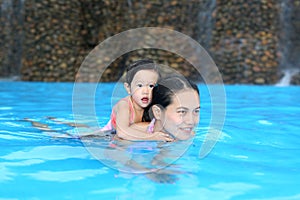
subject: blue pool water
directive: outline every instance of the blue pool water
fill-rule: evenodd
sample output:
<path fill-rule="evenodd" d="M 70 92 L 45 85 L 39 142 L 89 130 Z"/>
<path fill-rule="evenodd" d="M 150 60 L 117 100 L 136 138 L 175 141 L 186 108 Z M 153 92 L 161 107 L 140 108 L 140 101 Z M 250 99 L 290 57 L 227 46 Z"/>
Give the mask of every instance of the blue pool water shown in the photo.
<path fill-rule="evenodd" d="M 55 117 L 63 121 L 73 121 L 72 99 L 73 83 L 37 83 L 15 82 L 0 82 L 0 170 L 0 199 L 173 199 L 268 199 L 273 200 L 300 199 L 300 101 L 299 97 L 300 87 L 248 86 L 225 86 L 226 92 L 226 118 L 221 137 L 211 152 L 205 158 L 199 159 L 199 151 L 210 120 L 210 107 L 209 94 L 204 85 L 199 85 L 201 92 L 201 121 L 197 130 L 197 134 L 187 152 L 178 159 L 170 169 L 175 169 L 180 172 L 169 175 L 177 181 L 171 183 L 158 183 L 149 179 L 143 174 L 135 174 L 119 171 L 104 164 L 89 153 L 81 140 L 50 137 L 48 132 L 36 129 L 28 122 L 22 120 L 26 118 L 47 124 L 59 134 L 65 132 L 72 131 L 72 127 L 62 124 L 58 124 L 48 119 L 47 116 Z M 110 114 L 113 83 L 106 83 L 97 88 L 96 107 L 99 125 L 105 124 Z M 87 116 L 83 121 L 92 126 L 96 126 Z"/>

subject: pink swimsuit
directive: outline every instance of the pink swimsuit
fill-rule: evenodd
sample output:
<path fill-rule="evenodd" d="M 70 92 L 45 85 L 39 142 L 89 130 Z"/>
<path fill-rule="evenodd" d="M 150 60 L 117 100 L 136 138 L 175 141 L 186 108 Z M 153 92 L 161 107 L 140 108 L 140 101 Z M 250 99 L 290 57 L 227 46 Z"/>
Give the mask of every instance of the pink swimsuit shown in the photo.
<path fill-rule="evenodd" d="M 114 110 L 113 108 L 110 119 L 106 125 L 102 128 L 100 129 L 103 131 L 111 130 L 115 130 L 116 128 L 116 114 Z M 130 97 L 126 97 L 120 100 L 121 101 L 126 101 L 128 103 L 129 107 L 130 118 L 129 121 L 130 119 L 130 124 L 133 124 L 134 122 L 134 110 L 133 105 L 131 101 Z"/>

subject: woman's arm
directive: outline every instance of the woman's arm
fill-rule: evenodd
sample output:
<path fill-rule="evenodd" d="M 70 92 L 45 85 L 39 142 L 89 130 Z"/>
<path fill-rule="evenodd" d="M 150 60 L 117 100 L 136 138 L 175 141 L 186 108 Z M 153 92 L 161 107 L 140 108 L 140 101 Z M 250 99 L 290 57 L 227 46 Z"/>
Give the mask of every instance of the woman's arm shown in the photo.
<path fill-rule="evenodd" d="M 144 122 L 143 123 L 133 124 L 129 126 L 120 128 L 121 127 L 117 124 L 116 132 L 117 132 L 118 137 L 125 140 L 138 141 L 144 140 L 159 141 L 167 141 L 169 142 L 174 140 L 174 138 L 168 134 L 166 133 L 161 132 L 147 133 L 147 128 L 149 124 Z"/>

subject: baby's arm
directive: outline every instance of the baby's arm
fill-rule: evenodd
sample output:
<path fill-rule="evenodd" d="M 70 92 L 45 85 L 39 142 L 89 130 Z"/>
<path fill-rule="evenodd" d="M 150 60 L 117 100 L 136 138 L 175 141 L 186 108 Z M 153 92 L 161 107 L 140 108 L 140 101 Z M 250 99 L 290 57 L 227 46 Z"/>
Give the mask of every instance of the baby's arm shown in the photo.
<path fill-rule="evenodd" d="M 169 142 L 174 141 L 174 139 L 170 134 L 162 132 L 156 132 L 150 133 L 147 131 L 149 124 L 149 122 L 140 122 L 138 123 L 132 124 L 130 127 L 136 130 L 143 132 L 143 134 L 146 134 L 149 138 L 148 140 L 164 141 L 168 141 Z"/>
<path fill-rule="evenodd" d="M 138 141 L 141 140 L 156 140 L 169 141 L 173 141 L 173 138 L 171 137 L 167 134 L 161 132 L 153 133 L 147 133 L 147 127 L 149 123 L 143 123 L 138 125 L 134 124 L 130 125 L 129 117 L 130 115 L 129 110 L 128 103 L 124 101 L 119 101 L 115 108 L 116 116 L 116 131 L 119 138 L 126 140 Z"/>

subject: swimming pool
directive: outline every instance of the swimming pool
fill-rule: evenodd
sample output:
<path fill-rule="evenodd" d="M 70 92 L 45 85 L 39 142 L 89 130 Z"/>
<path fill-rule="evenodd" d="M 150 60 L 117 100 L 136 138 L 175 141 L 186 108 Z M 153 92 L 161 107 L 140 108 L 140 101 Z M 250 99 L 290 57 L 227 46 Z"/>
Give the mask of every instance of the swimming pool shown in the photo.
<path fill-rule="evenodd" d="M 0 199 L 173 199 L 300 199 L 300 171 L 300 100 L 298 96 L 300 92 L 300 87 L 250 86 L 243 85 L 225 86 L 227 99 L 227 113 L 222 136 L 209 155 L 202 159 L 198 157 L 199 150 L 203 141 L 203 135 L 208 127 L 210 116 L 210 109 L 209 94 L 203 85 L 199 85 L 201 92 L 201 120 L 197 131 L 197 135 L 187 152 L 175 162 L 177 168 L 181 173 L 175 174 L 176 182 L 169 184 L 156 183 L 143 175 L 121 172 L 101 163 L 89 153 L 81 141 L 70 139 L 60 139 L 51 137 L 44 131 L 38 130 L 22 119 L 29 118 L 38 122 L 45 123 L 58 132 L 63 132 L 71 130 L 69 126 L 52 122 L 45 117 L 50 116 L 67 121 L 73 121 L 72 108 L 72 101 L 73 83 L 38 83 L 16 82 L 0 82 L 1 97 L 0 102 L 0 184 Z M 110 98 L 114 83 L 107 83 L 98 88 L 100 97 L 96 101 L 97 113 L 100 125 L 105 124 L 109 117 L 111 106 Z M 85 123 L 91 123 L 87 116 Z"/>

